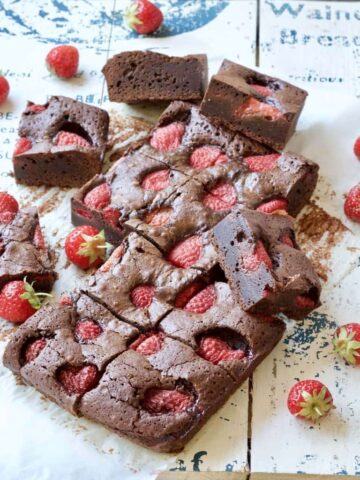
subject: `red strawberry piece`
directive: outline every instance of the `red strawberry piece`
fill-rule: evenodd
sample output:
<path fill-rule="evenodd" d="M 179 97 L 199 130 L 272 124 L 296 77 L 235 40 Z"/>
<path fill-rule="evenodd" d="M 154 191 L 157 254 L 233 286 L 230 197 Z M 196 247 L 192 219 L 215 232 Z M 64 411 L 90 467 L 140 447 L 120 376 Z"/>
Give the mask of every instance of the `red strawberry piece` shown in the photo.
<path fill-rule="evenodd" d="M 288 233 L 283 233 L 280 237 L 279 239 L 281 243 L 285 244 L 292 248 L 296 247 L 295 246 L 294 243 L 292 239 Z"/>
<path fill-rule="evenodd" d="M 355 142 L 354 147 L 354 153 L 356 157 L 357 157 L 359 161 L 360 159 L 360 138 L 359 136 Z"/>
<path fill-rule="evenodd" d="M 226 163 L 229 161 L 228 157 L 224 154 L 223 154 L 220 148 L 215 146 L 205 146 L 197 148 L 193 151 L 190 157 L 189 162 L 192 167 L 197 170 L 200 170 L 211 167 L 215 165 Z"/>
<path fill-rule="evenodd" d="M 129 6 L 125 13 L 125 18 L 129 27 L 137 32 L 141 34 L 147 34 L 152 33 L 159 28 L 163 21 L 163 15 L 161 11 L 155 4 L 148 0 L 137 0 Z"/>
<path fill-rule="evenodd" d="M 171 390 L 156 388 L 152 388 L 146 391 L 142 404 L 145 409 L 151 413 L 178 413 L 186 410 L 192 406 L 193 402 L 193 397 L 189 394 L 181 392 L 177 390 Z"/>
<path fill-rule="evenodd" d="M 216 365 L 222 361 L 240 360 L 245 357 L 245 352 L 241 350 L 235 350 L 231 349 L 227 343 L 221 339 L 215 336 L 206 336 L 201 339 L 199 344 L 198 355 L 210 362 Z"/>
<path fill-rule="evenodd" d="M 14 197 L 9 194 L 5 192 L 0 192 L 0 223 L 4 224 L 8 224 L 14 219 L 18 212 L 19 208 L 18 203 Z"/>
<path fill-rule="evenodd" d="M 360 223 L 360 183 L 351 189 L 346 197 L 344 207 L 344 211 L 347 217 L 352 220 Z"/>
<path fill-rule="evenodd" d="M 7 100 L 10 89 L 9 83 L 8 82 L 6 78 L 0 74 L 0 104 L 4 103 Z"/>
<path fill-rule="evenodd" d="M 236 191 L 232 184 L 226 183 L 219 183 L 207 194 L 203 198 L 203 204 L 208 208 L 214 211 L 218 212 L 225 211 L 231 208 L 237 201 Z"/>
<path fill-rule="evenodd" d="M 59 302 L 61 305 L 68 306 L 72 306 L 73 304 L 73 302 L 70 296 L 66 295 L 62 295 L 59 300 Z"/>
<path fill-rule="evenodd" d="M 104 220 L 104 222 L 109 224 L 113 226 L 113 227 L 117 227 L 119 225 L 120 213 L 116 208 L 108 207 L 107 207 L 102 211 L 102 216 Z"/>
<path fill-rule="evenodd" d="M 35 113 L 39 113 L 45 110 L 46 110 L 47 106 L 45 105 L 33 104 L 31 104 L 27 106 L 26 111 L 28 112 Z"/>
<path fill-rule="evenodd" d="M 276 166 L 278 159 L 282 156 L 279 154 L 270 154 L 268 155 L 261 155 L 251 156 L 244 158 L 244 162 L 247 167 L 253 172 L 264 172 L 272 169 Z"/>
<path fill-rule="evenodd" d="M 19 155 L 24 153 L 32 148 L 32 143 L 28 138 L 22 137 L 18 139 L 15 145 L 15 150 L 14 148 L 13 156 Z"/>
<path fill-rule="evenodd" d="M 33 243 L 37 249 L 42 250 L 44 250 L 46 247 L 45 241 L 44 239 L 40 225 L 38 224 L 35 229 L 35 230 L 33 238 Z"/>
<path fill-rule="evenodd" d="M 158 208 L 154 209 L 146 214 L 144 218 L 145 222 L 152 226 L 157 227 L 163 226 L 167 224 L 168 223 L 170 218 L 173 211 L 172 208 L 168 207 L 164 207 L 162 208 Z"/>
<path fill-rule="evenodd" d="M 200 236 L 194 235 L 184 240 L 179 243 L 169 252 L 167 256 L 167 260 L 173 265 L 180 268 L 186 268 L 190 267 L 196 263 L 200 258 L 202 254 L 202 240 Z"/>
<path fill-rule="evenodd" d="M 34 340 L 28 344 L 26 348 L 24 353 L 25 363 L 29 363 L 33 361 L 41 352 L 45 347 L 47 342 L 45 338 L 41 338 Z"/>
<path fill-rule="evenodd" d="M 327 387 L 322 383 L 316 380 L 304 380 L 296 383 L 290 390 L 287 403 L 290 413 L 301 419 L 309 420 L 315 422 L 319 419 L 327 414 L 334 408 L 332 396 Z"/>
<path fill-rule="evenodd" d="M 136 351 L 141 354 L 146 356 L 147 355 L 151 355 L 156 353 L 161 350 L 165 336 L 162 332 L 149 332 L 146 334 L 142 334 L 131 344 L 129 348 Z"/>
<path fill-rule="evenodd" d="M 22 323 L 42 307 L 42 300 L 46 297 L 51 297 L 51 295 L 44 293 L 35 292 L 34 287 L 25 281 L 27 280 L 22 281 L 12 281 L 6 284 L 2 289 L 0 293 L 0 316 L 6 320 L 16 323 Z"/>
<path fill-rule="evenodd" d="M 279 211 L 285 211 L 286 213 L 288 206 L 288 201 L 285 199 L 281 198 L 277 198 L 266 202 L 257 207 L 256 210 L 267 214 L 273 214 Z"/>
<path fill-rule="evenodd" d="M 90 143 L 82 137 L 81 136 L 71 132 L 63 131 L 59 131 L 55 138 L 54 139 L 54 144 L 58 146 L 75 146 L 83 148 L 87 148 L 91 147 Z"/>
<path fill-rule="evenodd" d="M 244 256 L 243 261 L 244 268 L 248 271 L 254 271 L 258 269 L 261 264 L 265 264 L 266 267 L 271 270 L 272 268 L 272 262 L 270 258 L 262 241 L 257 239 L 255 247 L 254 252 Z"/>
<path fill-rule="evenodd" d="M 84 204 L 89 208 L 98 210 L 102 210 L 110 204 L 112 192 L 110 186 L 106 183 L 104 183 L 94 188 L 87 193 L 84 198 Z"/>
<path fill-rule="evenodd" d="M 270 96 L 272 95 L 272 91 L 269 87 L 261 85 L 255 84 L 250 84 L 251 87 L 255 92 L 264 97 Z"/>
<path fill-rule="evenodd" d="M 75 335 L 78 341 L 85 342 L 96 339 L 102 333 L 102 329 L 98 323 L 90 319 L 86 319 L 78 322 L 75 327 Z"/>
<path fill-rule="evenodd" d="M 174 150 L 178 148 L 181 144 L 182 140 L 185 130 L 183 123 L 179 122 L 175 122 L 166 126 L 157 128 L 153 133 L 150 141 L 150 145 L 155 149 L 161 152 L 165 152 Z"/>
<path fill-rule="evenodd" d="M 155 292 L 154 286 L 146 285 L 139 285 L 133 289 L 130 295 L 131 301 L 136 308 L 148 308 L 152 303 Z"/>
<path fill-rule="evenodd" d="M 68 45 L 61 45 L 51 49 L 46 57 L 46 65 L 50 72 L 63 79 L 67 79 L 73 77 L 77 73 L 79 62 L 79 53 L 76 47 Z"/>
<path fill-rule="evenodd" d="M 163 169 L 147 174 L 144 178 L 141 183 L 141 187 L 145 190 L 156 191 L 160 191 L 170 186 L 170 169 Z"/>
<path fill-rule="evenodd" d="M 189 301 L 198 293 L 206 287 L 206 284 L 202 281 L 194 281 L 182 290 L 177 296 L 175 300 L 174 304 L 176 308 L 184 308 Z"/>
<path fill-rule="evenodd" d="M 58 372 L 57 378 L 64 388 L 69 395 L 76 394 L 80 395 L 85 393 L 95 387 L 99 379 L 99 373 L 97 367 L 94 365 L 86 365 L 84 366 L 66 366 L 61 368 Z"/>
<path fill-rule="evenodd" d="M 185 306 L 183 310 L 194 313 L 201 314 L 205 312 L 211 308 L 214 304 L 216 300 L 216 291 L 214 285 L 209 285 L 204 289 L 191 298 Z"/>
<path fill-rule="evenodd" d="M 256 116 L 261 116 L 266 120 L 273 121 L 277 120 L 283 116 L 283 113 L 276 107 L 266 103 L 257 100 L 251 97 L 244 102 L 234 110 L 234 115 L 243 117 Z"/>
<path fill-rule="evenodd" d="M 356 365 L 360 365 L 360 323 L 350 323 L 337 328 L 333 340 L 334 350 L 339 356 L 345 360 L 347 364 Z"/>
<path fill-rule="evenodd" d="M 310 309 L 314 308 L 316 304 L 315 301 L 306 295 L 299 295 L 295 298 L 295 302 L 296 306 L 302 309 L 306 309 L 310 308 Z"/>
<path fill-rule="evenodd" d="M 95 227 L 84 225 L 86 226 L 80 226 L 71 231 L 67 237 L 65 243 L 65 251 L 68 258 L 74 264 L 83 269 L 87 269 L 91 267 L 98 267 L 103 263 L 107 255 L 107 250 L 110 246 L 105 239 L 104 231 L 99 232 Z"/>

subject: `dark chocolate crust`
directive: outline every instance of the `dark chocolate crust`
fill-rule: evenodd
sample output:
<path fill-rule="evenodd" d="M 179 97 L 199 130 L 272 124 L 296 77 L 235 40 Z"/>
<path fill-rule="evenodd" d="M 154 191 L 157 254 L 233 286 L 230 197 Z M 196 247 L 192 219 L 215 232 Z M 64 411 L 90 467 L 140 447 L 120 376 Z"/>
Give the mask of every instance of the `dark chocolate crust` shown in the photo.
<path fill-rule="evenodd" d="M 302 110 L 307 96 L 307 92 L 283 80 L 265 75 L 227 60 L 224 60 L 217 74 L 212 77 L 200 108 L 201 113 L 233 130 L 238 131 L 278 151 L 283 149 L 295 130 L 297 122 Z M 241 112 L 241 105 L 250 98 L 277 108 L 283 115 L 271 120 L 266 114 L 261 113 L 244 116 Z M 271 91 L 270 95 L 261 95 L 252 85 L 265 87 Z"/>
<path fill-rule="evenodd" d="M 109 59 L 102 70 L 106 80 L 109 98 L 112 101 L 130 103 L 182 100 L 193 101 L 200 101 L 204 94 L 207 83 L 207 56 L 202 54 L 179 57 L 169 56 L 150 51 L 131 51 L 118 54 Z"/>
<path fill-rule="evenodd" d="M 109 114 L 104 110 L 63 96 L 52 96 L 45 106 L 45 110 L 38 112 L 34 112 L 29 109 L 33 104 L 29 102 L 21 118 L 19 128 L 19 136 L 30 139 L 32 146 L 29 150 L 13 157 L 13 162 L 15 177 L 17 182 L 29 185 L 44 185 L 64 187 L 79 187 L 101 171 L 102 164 L 105 152 L 109 125 Z M 64 131 L 74 133 L 85 139 L 91 146 L 86 148 L 72 145 L 62 146 L 55 145 L 53 141 L 59 131 Z"/>

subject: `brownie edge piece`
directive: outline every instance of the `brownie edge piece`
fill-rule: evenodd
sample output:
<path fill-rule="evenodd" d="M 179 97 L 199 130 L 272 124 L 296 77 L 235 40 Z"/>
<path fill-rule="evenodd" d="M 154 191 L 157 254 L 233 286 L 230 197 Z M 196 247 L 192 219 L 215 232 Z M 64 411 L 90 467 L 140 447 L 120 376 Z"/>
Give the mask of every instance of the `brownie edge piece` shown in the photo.
<path fill-rule="evenodd" d="M 151 101 L 164 101 L 181 100 L 200 101 L 203 96 L 207 82 L 207 56 L 203 54 L 180 57 L 169 56 L 149 51 L 131 51 L 118 54 L 109 59 L 102 70 L 106 80 L 110 100 L 116 102 L 135 103 Z"/>
<path fill-rule="evenodd" d="M 199 111 L 211 119 L 219 122 L 230 128 L 277 150 L 281 152 L 295 130 L 297 122 L 302 110 L 307 96 L 307 92 L 291 84 L 279 79 L 265 75 L 227 60 L 224 60 L 217 74 L 212 77 Z"/>

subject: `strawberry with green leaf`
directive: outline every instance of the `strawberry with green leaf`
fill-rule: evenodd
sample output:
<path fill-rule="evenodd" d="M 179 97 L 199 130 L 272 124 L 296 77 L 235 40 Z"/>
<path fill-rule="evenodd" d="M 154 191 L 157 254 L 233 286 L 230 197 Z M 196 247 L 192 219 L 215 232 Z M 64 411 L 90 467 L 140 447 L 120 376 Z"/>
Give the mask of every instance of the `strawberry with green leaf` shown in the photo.
<path fill-rule="evenodd" d="M 287 403 L 289 412 L 298 418 L 315 422 L 330 412 L 334 408 L 332 395 L 326 386 L 317 380 L 304 380 L 296 383 L 290 390 Z"/>
<path fill-rule="evenodd" d="M 91 267 L 99 267 L 106 260 L 109 249 L 112 247 L 105 239 L 105 235 L 104 231 L 99 232 L 99 230 L 94 227 L 85 225 L 76 228 L 70 232 L 65 241 L 65 251 L 68 258 L 74 264 L 83 269 L 87 269 Z"/>
<path fill-rule="evenodd" d="M 360 323 L 350 323 L 337 328 L 334 336 L 333 343 L 335 352 L 342 358 L 344 359 L 347 364 L 354 365 L 360 365 Z"/>

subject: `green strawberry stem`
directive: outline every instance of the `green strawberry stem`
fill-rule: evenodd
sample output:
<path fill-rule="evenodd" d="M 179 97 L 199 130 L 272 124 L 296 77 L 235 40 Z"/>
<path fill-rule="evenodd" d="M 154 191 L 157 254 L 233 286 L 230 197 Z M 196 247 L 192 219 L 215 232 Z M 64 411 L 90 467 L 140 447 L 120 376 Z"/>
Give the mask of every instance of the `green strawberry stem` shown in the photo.
<path fill-rule="evenodd" d="M 329 412 L 330 410 L 336 407 L 333 405 L 331 397 L 326 397 L 327 392 L 327 388 L 324 386 L 318 394 L 317 389 L 311 393 L 304 391 L 302 391 L 301 395 L 304 401 L 299 403 L 301 409 L 296 415 L 300 416 L 313 421 L 317 420 Z"/>
<path fill-rule="evenodd" d="M 105 260 L 107 256 L 108 252 L 112 247 L 112 245 L 105 241 L 105 233 L 103 229 L 99 234 L 93 236 L 85 234 L 81 234 L 84 241 L 80 246 L 78 254 L 89 258 L 89 263 L 91 264 L 98 260 L 98 259 Z"/>
<path fill-rule="evenodd" d="M 26 277 L 24 279 L 24 286 L 25 292 L 19 296 L 22 299 L 28 300 L 28 301 L 32 307 L 36 310 L 40 309 L 46 297 L 51 299 L 52 295 L 47 293 L 41 292 L 36 292 L 33 286 L 35 282 L 29 283 L 28 284 Z"/>
<path fill-rule="evenodd" d="M 136 3 L 135 3 L 131 5 L 126 9 L 124 16 L 125 17 L 129 27 L 133 29 L 135 25 L 139 25 L 143 23 L 142 21 L 137 18 L 138 11 L 138 7 Z"/>
<path fill-rule="evenodd" d="M 354 341 L 355 332 L 348 334 L 347 330 L 343 327 L 344 328 L 340 328 L 339 334 L 334 338 L 333 343 L 335 352 L 346 361 L 346 363 L 353 365 L 356 364 L 356 357 L 360 357 L 360 342 L 355 340 Z"/>

